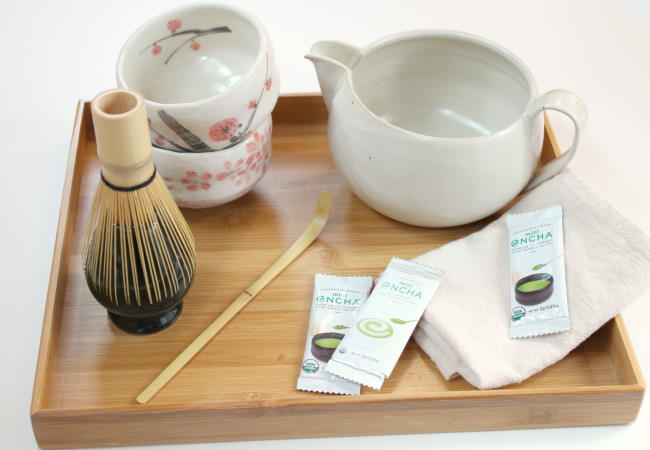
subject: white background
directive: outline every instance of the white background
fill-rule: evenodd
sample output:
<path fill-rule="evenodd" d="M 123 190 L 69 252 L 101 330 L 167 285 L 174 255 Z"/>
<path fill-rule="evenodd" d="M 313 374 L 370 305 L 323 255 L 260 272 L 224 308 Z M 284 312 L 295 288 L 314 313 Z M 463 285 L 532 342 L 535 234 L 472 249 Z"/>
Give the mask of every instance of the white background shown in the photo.
<path fill-rule="evenodd" d="M 264 23 L 272 37 L 280 65 L 282 92 L 311 92 L 319 90 L 311 63 L 301 58 L 318 39 L 336 39 L 363 45 L 390 33 L 416 28 L 447 28 L 470 32 L 494 40 L 518 54 L 531 67 L 541 91 L 557 88 L 571 89 L 583 97 L 591 112 L 582 143 L 572 166 L 629 218 L 650 235 L 650 7 L 648 0 L 536 1 L 383 1 L 321 0 L 283 1 L 238 0 Z M 0 0 L 0 132 L 2 137 L 0 175 L 2 202 L 0 229 L 1 316 L 0 329 L 0 447 L 4 449 L 36 449 L 29 421 L 29 405 L 65 166 L 76 100 L 88 99 L 101 90 L 114 86 L 114 64 L 123 40 L 144 20 L 183 1 L 69 0 L 50 1 Z M 538 430 L 205 444 L 183 447 L 190 449 L 300 449 L 393 448 L 546 449 L 650 448 L 650 407 L 646 401 L 635 424 L 623 426 Z M 643 371 L 650 376 L 650 296 L 647 292 L 625 311 L 624 317 Z M 568 143 L 572 130 L 566 121 L 554 116 L 561 142 Z"/>

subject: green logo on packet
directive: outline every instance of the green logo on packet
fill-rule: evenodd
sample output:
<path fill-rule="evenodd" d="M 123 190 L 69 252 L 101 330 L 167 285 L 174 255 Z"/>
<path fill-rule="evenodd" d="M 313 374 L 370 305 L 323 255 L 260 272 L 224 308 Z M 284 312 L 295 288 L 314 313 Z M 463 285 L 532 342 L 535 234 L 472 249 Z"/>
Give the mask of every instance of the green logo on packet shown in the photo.
<path fill-rule="evenodd" d="M 367 336 L 373 338 L 387 338 L 393 335 L 394 330 L 392 326 L 386 322 L 380 319 L 372 318 L 365 318 L 360 320 L 356 323 L 356 327 L 358 331 Z"/>
<path fill-rule="evenodd" d="M 524 308 L 520 307 L 515 307 L 512 311 L 512 321 L 516 321 L 519 320 L 526 315 L 526 312 Z"/>
<path fill-rule="evenodd" d="M 397 318 L 391 318 L 390 321 L 394 323 L 402 325 L 405 324 L 417 321 L 415 320 L 405 320 Z"/>
<path fill-rule="evenodd" d="M 319 363 L 313 359 L 308 359 L 303 362 L 303 363 L 301 367 L 304 372 L 309 374 L 317 372 L 319 368 Z"/>

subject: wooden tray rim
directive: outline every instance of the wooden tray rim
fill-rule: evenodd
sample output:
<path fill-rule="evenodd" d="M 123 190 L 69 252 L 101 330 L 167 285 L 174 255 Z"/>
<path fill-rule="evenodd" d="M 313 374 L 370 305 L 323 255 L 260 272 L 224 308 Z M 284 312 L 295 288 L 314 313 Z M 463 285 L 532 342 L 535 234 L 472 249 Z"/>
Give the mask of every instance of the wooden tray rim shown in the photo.
<path fill-rule="evenodd" d="M 318 396 L 303 400 L 243 400 L 165 404 L 129 405 L 121 407 L 72 409 L 54 408 L 42 408 L 41 403 L 48 376 L 50 352 L 55 344 L 52 339 L 56 325 L 53 321 L 57 305 L 57 288 L 60 288 L 61 264 L 68 236 L 66 232 L 69 226 L 70 208 L 79 163 L 80 149 L 86 129 L 90 121 L 89 101 L 78 100 L 66 171 L 47 294 L 30 412 L 32 419 L 49 416 L 66 417 L 146 412 L 155 411 L 170 412 L 234 409 L 246 409 L 311 406 L 350 405 L 348 397 Z M 618 315 L 612 321 L 612 325 L 619 334 L 625 351 L 626 375 L 632 379 L 632 383 L 608 385 L 555 388 L 530 388 L 511 390 L 506 388 L 483 390 L 474 389 L 453 391 L 438 394 L 406 395 L 397 399 L 368 396 L 355 396 L 354 405 L 360 405 L 381 403 L 424 402 L 440 400 L 478 399 L 483 398 L 497 399 L 504 398 L 545 397 L 600 394 L 637 393 L 645 391 L 645 382 L 622 317 Z M 303 101 L 311 102 L 322 96 L 318 93 L 282 94 L 278 101 L 297 108 Z M 559 154 L 559 145 L 546 116 L 545 129 L 555 153 Z"/>

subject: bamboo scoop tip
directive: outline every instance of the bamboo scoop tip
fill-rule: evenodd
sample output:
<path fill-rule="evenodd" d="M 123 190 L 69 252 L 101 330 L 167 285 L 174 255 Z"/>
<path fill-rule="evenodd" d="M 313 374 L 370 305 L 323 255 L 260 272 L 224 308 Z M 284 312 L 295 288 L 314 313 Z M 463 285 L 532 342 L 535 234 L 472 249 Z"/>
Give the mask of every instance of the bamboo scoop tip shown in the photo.
<path fill-rule="evenodd" d="M 316 214 L 322 213 L 324 212 L 326 216 L 328 216 L 332 206 L 333 200 L 332 195 L 327 191 L 321 191 L 317 205 L 316 210 Z"/>
<path fill-rule="evenodd" d="M 152 396 L 145 393 L 147 392 L 143 391 L 141 394 L 136 397 L 136 401 L 140 404 L 144 405 L 145 404 L 152 398 Z"/>

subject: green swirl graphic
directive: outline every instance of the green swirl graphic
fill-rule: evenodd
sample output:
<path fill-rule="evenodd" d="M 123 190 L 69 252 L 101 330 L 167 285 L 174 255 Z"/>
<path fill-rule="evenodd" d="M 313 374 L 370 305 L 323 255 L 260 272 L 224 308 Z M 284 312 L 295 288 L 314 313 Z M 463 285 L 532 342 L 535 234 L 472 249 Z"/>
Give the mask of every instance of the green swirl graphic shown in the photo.
<path fill-rule="evenodd" d="M 356 323 L 356 327 L 358 331 L 369 337 L 374 338 L 387 338 L 393 335 L 394 330 L 391 325 L 384 321 L 379 319 L 373 318 L 365 318 L 360 320 Z"/>

